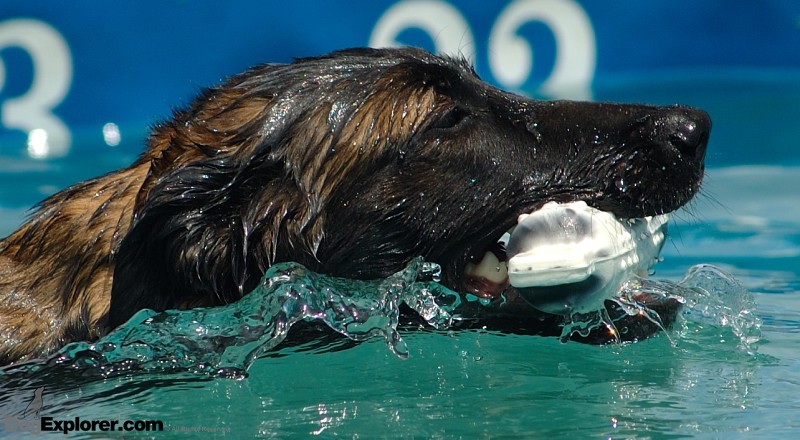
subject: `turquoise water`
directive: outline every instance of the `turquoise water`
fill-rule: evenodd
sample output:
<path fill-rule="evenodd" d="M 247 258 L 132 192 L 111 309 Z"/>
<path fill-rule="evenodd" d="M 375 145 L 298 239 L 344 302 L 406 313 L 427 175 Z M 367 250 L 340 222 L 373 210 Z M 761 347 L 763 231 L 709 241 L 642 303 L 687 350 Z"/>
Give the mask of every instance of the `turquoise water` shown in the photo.
<path fill-rule="evenodd" d="M 399 330 L 409 356 L 398 358 L 381 335 L 356 344 L 342 337 L 325 336 L 301 346 L 279 347 L 252 362 L 246 379 L 212 378 L 205 374 L 169 373 L 119 374 L 106 378 L 45 367 L 34 373 L 0 376 L 0 421 L 18 416 L 31 401 L 35 387 L 44 386 L 42 413 L 61 419 L 160 420 L 177 435 L 150 433 L 153 438 L 263 437 L 432 438 L 476 437 L 497 438 L 791 438 L 800 432 L 800 252 L 800 152 L 791 115 L 800 114 L 800 88 L 793 84 L 749 82 L 610 90 L 607 98 L 655 102 L 685 102 L 706 108 L 715 120 L 704 194 L 686 210 L 676 215 L 655 278 L 679 281 L 694 264 L 711 263 L 736 277 L 754 297 L 761 338 L 757 343 L 743 344 L 730 321 L 741 308 L 741 296 L 727 296 L 734 288 L 721 289 L 707 316 L 701 306 L 689 307 L 684 320 L 666 335 L 635 344 L 601 347 L 559 342 L 554 338 L 501 334 L 487 331 Z M 0 164 L 0 236 L 9 232 L 20 222 L 26 208 L 57 188 L 129 162 L 136 153 L 134 149 L 96 152 L 92 164 L 75 157 L 56 162 L 35 162 L 5 157 Z M 25 436 L 21 431 L 0 430 L 0 436 Z"/>

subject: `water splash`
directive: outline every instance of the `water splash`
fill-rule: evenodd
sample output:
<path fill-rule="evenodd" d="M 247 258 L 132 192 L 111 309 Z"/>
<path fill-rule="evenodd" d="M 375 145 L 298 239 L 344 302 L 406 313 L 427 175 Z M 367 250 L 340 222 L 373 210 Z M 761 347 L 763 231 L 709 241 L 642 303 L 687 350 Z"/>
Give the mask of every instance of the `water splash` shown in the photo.
<path fill-rule="evenodd" d="M 450 327 L 457 318 L 462 296 L 438 284 L 441 274 L 438 265 L 415 259 L 401 272 L 382 280 L 366 281 L 336 278 L 315 273 L 296 263 L 274 265 L 264 276 L 259 287 L 236 303 L 218 307 L 166 312 L 140 311 L 125 324 L 95 343 L 71 343 L 47 360 L 15 365 L 0 371 L 0 375 L 36 373 L 51 368 L 77 371 L 83 376 L 111 377 L 132 372 L 187 372 L 234 378 L 245 377 L 249 365 L 258 357 L 273 349 L 285 339 L 290 328 L 301 320 L 318 322 L 357 342 L 377 337 L 385 339 L 390 350 L 400 357 L 408 356 L 408 349 L 397 329 L 403 304 L 414 310 L 432 327 L 442 329 Z M 684 304 L 684 321 L 730 330 L 747 352 L 754 352 L 760 337 L 761 320 L 754 314 L 755 306 L 753 296 L 730 275 L 712 265 L 692 267 L 680 283 L 635 278 L 624 284 L 615 300 L 626 315 L 642 315 L 663 329 L 659 316 L 636 299 L 644 295 L 650 298 L 673 298 Z M 586 337 L 593 329 L 605 327 L 620 341 L 614 318 L 604 309 L 595 313 L 573 314 L 563 327 L 562 340 L 566 341 L 575 333 Z M 684 324 L 682 332 L 690 339 Z"/>
<path fill-rule="evenodd" d="M 761 337 L 761 319 L 755 314 L 756 306 L 754 296 L 730 274 L 715 266 L 706 264 L 691 267 L 682 280 L 676 283 L 671 281 L 647 279 L 634 277 L 623 285 L 618 296 L 612 299 L 628 316 L 642 316 L 661 328 L 674 347 L 678 345 L 665 328 L 658 314 L 642 303 L 639 298 L 646 297 L 652 300 L 661 301 L 671 298 L 683 304 L 682 322 L 678 325 L 677 336 L 685 340 L 691 339 L 690 326 L 707 326 L 730 332 L 737 341 L 739 348 L 750 354 L 754 354 Z M 561 338 L 565 342 L 575 333 L 585 337 L 594 329 L 605 326 L 619 340 L 614 320 L 609 317 L 606 311 L 602 309 L 599 313 L 583 314 L 575 314 L 566 321 Z"/>
<path fill-rule="evenodd" d="M 731 275 L 712 265 L 705 264 L 692 267 L 679 284 L 683 289 L 672 294 L 681 295 L 684 301 L 684 316 L 689 322 L 721 328 L 729 329 L 738 340 L 739 346 L 750 354 L 754 354 L 761 339 L 761 331 L 762 321 L 756 314 L 756 305 L 754 296 Z"/>
<path fill-rule="evenodd" d="M 254 359 L 272 349 L 285 339 L 290 328 L 301 320 L 322 322 L 334 330 L 356 341 L 383 336 L 391 351 L 403 358 L 409 351 L 397 330 L 400 304 L 406 304 L 433 326 L 440 328 L 451 325 L 450 311 L 460 302 L 457 294 L 432 281 L 438 277 L 439 267 L 416 258 L 402 271 L 384 280 L 362 281 L 336 278 L 317 274 L 296 263 L 275 264 L 265 275 L 259 287 L 236 303 L 219 307 L 159 312 L 143 310 L 134 315 L 128 322 L 95 343 L 70 343 L 44 364 L 28 364 L 23 366 L 34 371 L 44 366 L 49 366 L 95 372 L 104 378 L 132 371 L 189 371 L 227 377 L 245 377 L 247 369 Z"/>
<path fill-rule="evenodd" d="M 604 308 L 597 311 L 588 313 L 575 313 L 565 316 L 565 320 L 563 326 L 560 341 L 566 343 L 570 341 L 572 336 L 576 334 L 585 338 L 589 336 L 591 332 L 596 329 L 605 327 L 613 338 L 615 343 L 619 344 L 622 342 L 619 336 L 619 332 L 616 327 L 613 320 L 608 313 L 607 309 Z"/>

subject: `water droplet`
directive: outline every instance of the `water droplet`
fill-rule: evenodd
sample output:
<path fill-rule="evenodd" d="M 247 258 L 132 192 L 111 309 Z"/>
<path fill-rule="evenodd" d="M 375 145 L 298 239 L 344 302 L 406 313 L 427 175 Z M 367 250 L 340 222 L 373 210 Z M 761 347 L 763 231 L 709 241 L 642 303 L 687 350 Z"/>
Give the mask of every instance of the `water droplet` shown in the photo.
<path fill-rule="evenodd" d="M 102 133 L 104 141 L 109 147 L 114 147 L 120 144 L 121 140 L 121 135 L 120 130 L 117 124 L 110 122 L 103 125 L 102 129 Z"/>
<path fill-rule="evenodd" d="M 615 187 L 623 193 L 627 193 L 628 187 L 626 183 L 622 177 L 619 177 L 615 182 Z"/>

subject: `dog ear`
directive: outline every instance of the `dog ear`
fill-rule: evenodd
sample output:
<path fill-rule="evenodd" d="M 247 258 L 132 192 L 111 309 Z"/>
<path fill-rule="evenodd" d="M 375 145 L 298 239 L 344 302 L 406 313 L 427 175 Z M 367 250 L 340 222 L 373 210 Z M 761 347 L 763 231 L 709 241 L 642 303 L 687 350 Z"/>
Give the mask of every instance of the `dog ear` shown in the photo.
<path fill-rule="evenodd" d="M 244 286 L 247 254 L 245 248 L 246 234 L 241 223 L 236 177 L 237 165 L 228 157 L 217 157 L 194 162 L 162 177 L 149 193 L 138 212 L 131 229 L 121 243 L 116 253 L 109 317 L 109 325 L 114 327 L 123 323 L 134 313 L 143 308 L 162 310 L 187 305 L 214 305 L 234 300 L 233 296 Z"/>

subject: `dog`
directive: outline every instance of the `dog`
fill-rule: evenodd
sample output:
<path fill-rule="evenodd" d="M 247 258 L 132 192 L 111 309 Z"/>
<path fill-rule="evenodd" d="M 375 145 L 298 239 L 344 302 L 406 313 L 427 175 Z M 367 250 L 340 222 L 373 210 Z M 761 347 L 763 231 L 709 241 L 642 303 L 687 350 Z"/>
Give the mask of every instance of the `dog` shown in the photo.
<path fill-rule="evenodd" d="M 548 202 L 581 201 L 624 220 L 668 213 L 686 205 L 700 189 L 704 171 L 704 159 L 711 123 L 707 113 L 690 107 L 533 100 L 499 90 L 481 81 L 467 61 L 412 48 L 350 49 L 288 63 L 257 66 L 201 93 L 189 106 L 153 128 L 145 150 L 132 166 L 77 184 L 46 199 L 17 231 L 0 241 L 0 363 L 5 364 L 48 355 L 70 341 L 95 340 L 145 307 L 156 310 L 223 305 L 237 300 L 256 286 L 267 268 L 278 262 L 295 261 L 323 274 L 358 279 L 375 279 L 394 274 L 418 256 L 442 266 L 441 284 L 460 292 L 471 292 L 492 302 L 500 301 L 498 293 L 465 276 L 465 269 L 492 248 L 522 213 L 534 211 Z M 554 333 L 561 319 L 538 312 L 512 296 L 510 303 L 484 317 L 502 322 L 522 318 L 540 334 Z"/>

